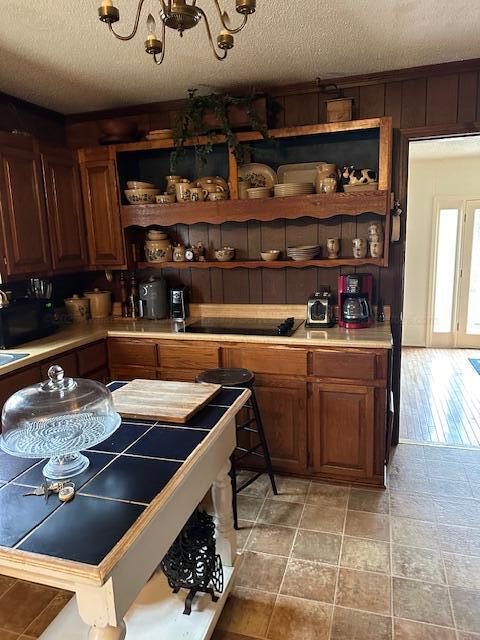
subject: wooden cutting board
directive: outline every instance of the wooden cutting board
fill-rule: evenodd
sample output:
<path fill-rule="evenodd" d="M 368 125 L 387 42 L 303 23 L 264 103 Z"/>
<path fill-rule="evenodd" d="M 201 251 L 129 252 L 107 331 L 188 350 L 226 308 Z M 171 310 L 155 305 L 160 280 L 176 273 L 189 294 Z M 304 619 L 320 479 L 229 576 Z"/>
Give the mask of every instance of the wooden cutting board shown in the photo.
<path fill-rule="evenodd" d="M 193 415 L 207 404 L 221 389 L 220 385 L 211 384 L 165 381 L 135 379 L 112 393 L 116 411 L 124 418 L 143 419 L 182 423 L 186 423 Z"/>

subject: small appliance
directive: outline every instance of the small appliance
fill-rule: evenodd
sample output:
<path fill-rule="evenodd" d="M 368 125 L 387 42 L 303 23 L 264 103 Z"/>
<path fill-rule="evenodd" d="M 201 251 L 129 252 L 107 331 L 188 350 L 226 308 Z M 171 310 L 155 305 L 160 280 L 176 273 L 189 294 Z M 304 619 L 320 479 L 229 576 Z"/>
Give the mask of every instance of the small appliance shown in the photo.
<path fill-rule="evenodd" d="M 12 348 L 18 345 L 47 336 L 54 332 L 56 328 L 54 321 L 54 310 L 52 301 L 44 299 L 31 299 L 25 298 L 15 300 L 7 304 L 0 305 L 0 348 L 5 349 Z"/>
<path fill-rule="evenodd" d="M 338 290 L 339 326 L 351 329 L 368 328 L 372 323 L 371 309 L 372 299 L 373 279 L 371 274 L 352 274 L 339 276 L 338 281 Z"/>
<path fill-rule="evenodd" d="M 165 280 L 161 278 L 156 278 L 152 276 L 148 281 L 140 284 L 140 299 L 143 305 L 143 318 L 153 320 L 163 319 L 168 317 L 168 310 L 167 289 Z"/>
<path fill-rule="evenodd" d="M 305 325 L 308 328 L 327 328 L 335 326 L 335 317 L 333 303 L 333 298 L 329 286 L 325 286 L 310 296 L 307 302 L 307 319 Z"/>
<path fill-rule="evenodd" d="M 178 322 L 182 322 L 186 320 L 189 314 L 187 298 L 187 288 L 184 284 L 176 287 L 172 287 L 170 290 L 170 314 L 172 319 Z"/>

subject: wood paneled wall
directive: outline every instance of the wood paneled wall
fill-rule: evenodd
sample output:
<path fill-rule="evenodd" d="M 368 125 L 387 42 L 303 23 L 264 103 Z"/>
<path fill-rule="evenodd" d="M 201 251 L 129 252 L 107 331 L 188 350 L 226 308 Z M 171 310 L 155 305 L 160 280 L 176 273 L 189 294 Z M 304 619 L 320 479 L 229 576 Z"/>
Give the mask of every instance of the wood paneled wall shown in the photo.
<path fill-rule="evenodd" d="M 453 125 L 463 125 L 464 131 L 477 130 L 475 121 L 480 119 L 479 80 L 480 60 L 463 62 L 341 79 L 337 82 L 346 95 L 355 98 L 354 117 L 363 118 L 391 115 L 395 129 L 393 189 L 398 193 L 406 194 L 406 175 L 400 171 L 398 133 L 400 129 L 418 130 L 420 136 L 427 133 L 425 128 L 432 127 L 447 134 Z M 302 303 L 318 284 L 335 284 L 337 275 L 350 269 L 320 269 L 246 270 L 180 270 L 169 272 L 168 279 L 190 285 L 194 301 L 230 302 Z M 177 235 L 188 243 L 201 240 L 211 248 L 227 244 L 237 247 L 239 256 L 256 257 L 260 248 L 283 248 L 288 244 L 322 241 L 331 236 L 343 236 L 345 248 L 349 246 L 349 240 L 364 231 L 365 219 L 357 221 L 345 218 L 319 223 L 307 219 L 295 223 L 279 221 L 267 224 L 252 222 L 242 225 L 226 225 L 216 226 L 196 225 L 190 229 L 177 227 Z M 172 126 L 182 106 L 182 101 L 100 113 L 80 115 L 67 119 L 67 137 L 72 147 L 97 144 L 102 120 L 111 117 L 126 117 L 136 120 L 141 130 Z M 282 106 L 276 126 L 293 126 L 325 121 L 325 95 L 313 84 L 267 89 Z M 399 315 L 402 301 L 404 246 L 403 240 L 391 247 L 389 268 L 372 268 L 378 296 L 393 307 L 394 317 Z"/>
<path fill-rule="evenodd" d="M 0 130 L 9 132 L 13 130 L 17 130 L 26 132 L 47 144 L 53 146 L 61 146 L 66 144 L 66 138 L 65 119 L 63 115 L 16 98 L 12 96 L 0 92 Z"/>

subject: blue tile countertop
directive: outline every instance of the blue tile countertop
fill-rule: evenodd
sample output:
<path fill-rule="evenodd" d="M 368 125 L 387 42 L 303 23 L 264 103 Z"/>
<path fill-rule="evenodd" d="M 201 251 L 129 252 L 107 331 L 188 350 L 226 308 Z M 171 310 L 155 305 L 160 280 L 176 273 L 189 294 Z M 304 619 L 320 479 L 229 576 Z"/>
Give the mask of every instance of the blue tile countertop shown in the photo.
<path fill-rule="evenodd" d="M 85 452 L 90 461 L 90 466 L 85 472 L 74 478 L 77 493 L 73 501 L 62 504 L 54 494 L 46 502 L 42 496 L 23 496 L 30 488 L 40 485 L 43 479 L 42 470 L 46 460 L 16 458 L 0 452 L 0 545 L 95 565 L 99 564 L 125 533 L 148 505 L 177 472 L 182 464 L 210 432 L 227 410 L 243 392 L 243 389 L 225 388 L 186 424 L 125 420 L 116 432 L 106 440 Z M 110 387 L 112 391 L 125 383 L 111 383 Z"/>

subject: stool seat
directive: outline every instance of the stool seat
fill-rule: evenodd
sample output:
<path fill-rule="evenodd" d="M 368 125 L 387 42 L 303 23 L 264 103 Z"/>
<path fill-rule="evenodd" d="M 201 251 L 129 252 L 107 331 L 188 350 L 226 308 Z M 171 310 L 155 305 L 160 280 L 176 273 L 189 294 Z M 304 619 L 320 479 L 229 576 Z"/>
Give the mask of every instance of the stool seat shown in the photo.
<path fill-rule="evenodd" d="M 247 369 L 239 368 L 216 368 L 204 371 L 197 376 L 197 382 L 205 383 L 218 384 L 223 386 L 244 387 L 250 387 L 253 383 L 255 378 L 253 372 Z"/>

